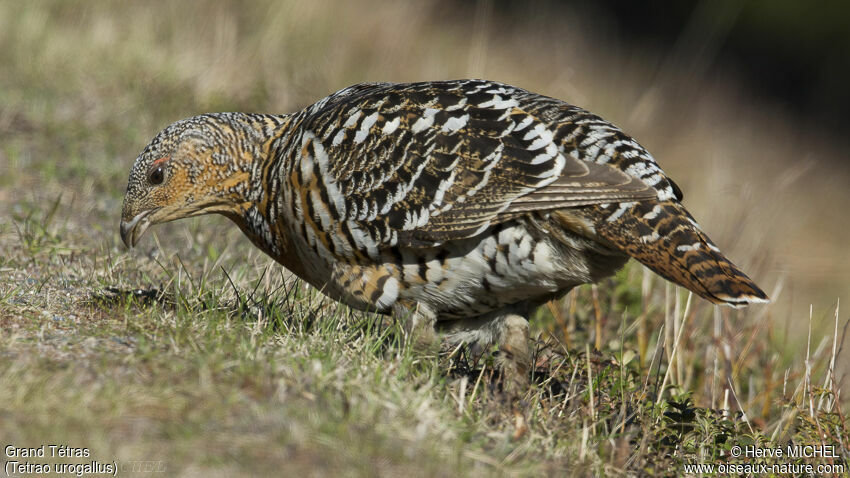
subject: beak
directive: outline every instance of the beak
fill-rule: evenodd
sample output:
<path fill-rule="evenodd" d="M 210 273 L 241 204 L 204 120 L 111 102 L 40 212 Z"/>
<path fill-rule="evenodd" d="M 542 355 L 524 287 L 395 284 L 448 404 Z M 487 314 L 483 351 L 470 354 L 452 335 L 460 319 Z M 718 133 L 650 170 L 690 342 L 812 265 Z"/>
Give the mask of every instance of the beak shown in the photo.
<path fill-rule="evenodd" d="M 148 210 L 138 214 L 129 221 L 122 220 L 120 226 L 120 235 L 122 240 L 127 247 L 130 248 L 134 247 L 149 226 L 151 225 L 150 216 L 154 213 L 159 210 L 159 208 Z"/>

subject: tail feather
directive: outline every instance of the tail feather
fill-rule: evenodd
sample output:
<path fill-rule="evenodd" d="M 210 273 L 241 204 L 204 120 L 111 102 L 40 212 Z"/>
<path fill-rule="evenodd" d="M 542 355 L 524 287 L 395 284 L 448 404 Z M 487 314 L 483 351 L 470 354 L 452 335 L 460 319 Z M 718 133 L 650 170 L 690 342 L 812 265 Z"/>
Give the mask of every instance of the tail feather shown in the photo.
<path fill-rule="evenodd" d="M 605 209 L 597 206 L 596 210 L 605 218 L 596 222 L 596 235 L 615 248 L 621 250 L 642 263 L 661 276 L 690 290 L 713 303 L 739 307 L 754 303 L 770 302 L 768 296 L 745 274 L 723 255 L 699 227 L 692 217 L 680 203 L 672 201 L 634 203 L 625 213 L 611 214 L 611 208 Z"/>

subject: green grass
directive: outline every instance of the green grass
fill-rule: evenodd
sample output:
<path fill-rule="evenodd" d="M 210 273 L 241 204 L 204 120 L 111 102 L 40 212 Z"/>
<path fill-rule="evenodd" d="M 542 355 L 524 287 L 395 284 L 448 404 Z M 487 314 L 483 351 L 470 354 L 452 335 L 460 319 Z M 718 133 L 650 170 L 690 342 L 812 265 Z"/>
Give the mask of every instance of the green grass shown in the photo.
<path fill-rule="evenodd" d="M 216 265 L 210 250 L 199 245 L 182 257 L 139 259 L 140 264 L 103 262 L 100 279 L 86 278 L 87 266 L 74 261 L 50 263 L 56 255 L 50 245 L 37 252 L 20 247 L 50 280 L 16 271 L 18 287 L 0 296 L 4 335 L 0 343 L 4 442 L 26 446 L 56 442 L 89 447 L 95 459 L 125 463 L 155 460 L 171 472 L 190 475 L 213 471 L 243 475 L 270 474 L 280 469 L 315 474 L 344 473 L 355 475 L 412 473 L 418 476 L 508 473 L 547 475 L 568 469 L 577 474 L 632 472 L 662 473 L 680 469 L 683 463 L 719 461 L 736 444 L 816 443 L 825 429 L 833 443 L 846 439 L 846 423 L 831 406 L 829 390 L 773 392 L 767 416 L 742 417 L 735 403 L 713 410 L 695 406 L 687 385 L 671 388 L 665 400 L 657 400 L 666 367 L 662 359 L 647 357 L 656 367 L 641 366 L 636 351 L 636 330 L 625 319 L 605 327 L 612 338 L 599 353 L 580 346 L 570 347 L 541 331 L 538 345 L 536 383 L 519 407 L 513 408 L 502 400 L 490 359 L 473 365 L 461 355 L 435 357 L 415 354 L 400 341 L 398 330 L 372 315 L 356 313 L 330 302 L 253 256 L 253 266 Z M 593 322 L 591 300 L 577 293 L 576 323 Z M 608 290 L 603 284 L 599 293 L 604 302 L 625 303 L 622 285 Z M 566 327 L 572 342 L 589 343 L 591 334 Z M 537 318 L 542 328 L 556 327 L 553 316 Z M 128 289 L 126 283 L 158 284 L 155 289 Z M 814 415 L 808 414 L 807 399 L 819 404 Z M 688 357 L 688 367 L 705 368 L 697 359 Z M 800 377 L 790 378 L 791 388 L 799 386 Z M 129 279 L 131 273 L 147 279 Z"/>
<path fill-rule="evenodd" d="M 827 163 L 834 151 L 812 131 L 789 134 L 792 118 L 761 113 L 771 105 L 745 104 L 722 86 L 703 84 L 697 96 L 666 100 L 650 93 L 669 83 L 656 81 L 651 53 L 610 54 L 570 18 L 507 18 L 470 8 L 452 16 L 431 4 L 266 3 L 228 4 L 40 2 L 0 4 L 0 225 L 0 444 L 28 447 L 57 443 L 90 448 L 93 460 L 130 465 L 153 461 L 170 476 L 345 475 L 588 475 L 683 474 L 683 463 L 726 463 L 732 445 L 838 444 L 847 465 L 847 392 L 835 399 L 847 369 L 844 331 L 847 315 L 834 302 L 850 285 L 842 224 L 820 211 L 847 210 L 846 171 L 835 165 L 828 174 L 811 174 L 812 164 Z M 651 149 L 686 192 L 686 203 L 719 244 L 777 300 L 772 305 L 740 311 L 715 308 L 676 289 L 632 263 L 611 280 L 581 288 L 538 312 L 533 324 L 537 343 L 535 385 L 515 408 L 501 398 L 491 358 L 472 364 L 462 353 L 429 357 L 405 347 L 395 326 L 334 304 L 295 280 L 252 246 L 224 219 L 210 217 L 159 226 L 134 251 L 126 251 L 117 235 L 121 199 L 132 160 L 155 132 L 173 120 L 209 110 L 288 112 L 354 82 L 486 76 L 578 102 L 622 124 Z M 545 48 L 544 25 L 571 25 L 561 46 Z M 709 104 L 684 115 L 690 100 Z M 478 18 L 471 32 L 464 18 Z M 664 81 L 680 85 L 677 73 Z M 818 195 L 796 193 L 804 186 Z"/>

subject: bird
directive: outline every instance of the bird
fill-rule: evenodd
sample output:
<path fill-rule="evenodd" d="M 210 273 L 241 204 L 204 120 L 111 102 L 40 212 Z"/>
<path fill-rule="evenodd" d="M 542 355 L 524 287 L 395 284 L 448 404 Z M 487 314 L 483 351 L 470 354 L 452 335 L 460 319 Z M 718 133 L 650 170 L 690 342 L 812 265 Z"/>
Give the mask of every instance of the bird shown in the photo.
<path fill-rule="evenodd" d="M 717 248 L 682 204 L 683 193 L 644 147 L 612 123 L 567 102 L 494 81 L 473 79 L 408 83 L 361 83 L 343 89 L 291 114 L 208 113 L 173 122 L 154 137 L 133 163 L 121 212 L 120 237 L 131 248 L 151 225 L 211 213 L 222 214 L 234 222 L 254 245 L 291 272 L 331 298 L 353 308 L 387 315 L 402 323 L 404 332 L 424 343 L 465 344 L 479 351 L 497 347 L 504 388 L 517 393 L 528 387 L 530 366 L 528 317 L 535 308 L 580 286 L 612 275 L 632 257 L 656 273 L 715 304 L 737 307 L 769 301 L 767 295 Z"/>

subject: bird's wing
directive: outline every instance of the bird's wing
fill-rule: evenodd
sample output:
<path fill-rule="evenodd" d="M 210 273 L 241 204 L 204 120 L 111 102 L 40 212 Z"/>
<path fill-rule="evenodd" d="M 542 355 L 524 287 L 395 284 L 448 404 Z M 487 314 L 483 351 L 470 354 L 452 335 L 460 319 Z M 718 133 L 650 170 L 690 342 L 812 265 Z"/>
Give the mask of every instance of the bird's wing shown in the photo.
<path fill-rule="evenodd" d="M 474 236 L 490 226 L 525 213 L 579 206 L 656 198 L 657 190 L 611 164 L 591 162 L 565 150 L 551 121 L 542 120 L 520 101 L 523 90 L 492 82 L 468 81 L 401 85 L 385 84 L 358 85 L 340 92 L 307 109 L 298 144 L 299 187 L 306 192 L 312 186 L 316 193 L 303 194 L 301 207 L 318 233 L 342 234 L 351 246 L 336 244 L 335 253 L 352 253 L 352 248 L 373 256 L 382 248 L 400 244 L 410 247 L 430 247 L 445 241 Z"/>

